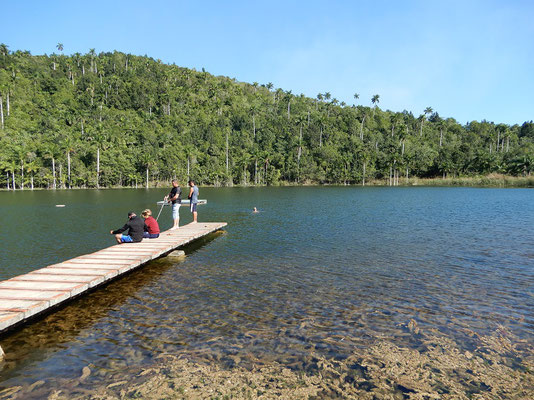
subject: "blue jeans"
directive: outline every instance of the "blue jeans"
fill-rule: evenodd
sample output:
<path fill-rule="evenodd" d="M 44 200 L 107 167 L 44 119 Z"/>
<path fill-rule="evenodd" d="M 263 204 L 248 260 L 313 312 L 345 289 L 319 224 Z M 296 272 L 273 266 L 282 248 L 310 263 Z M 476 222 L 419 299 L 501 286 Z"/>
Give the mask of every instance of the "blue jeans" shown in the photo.
<path fill-rule="evenodd" d="M 149 239 L 157 238 L 159 237 L 159 233 L 157 234 L 151 234 L 147 232 L 144 232 L 143 237 L 144 238 L 151 238 Z"/>

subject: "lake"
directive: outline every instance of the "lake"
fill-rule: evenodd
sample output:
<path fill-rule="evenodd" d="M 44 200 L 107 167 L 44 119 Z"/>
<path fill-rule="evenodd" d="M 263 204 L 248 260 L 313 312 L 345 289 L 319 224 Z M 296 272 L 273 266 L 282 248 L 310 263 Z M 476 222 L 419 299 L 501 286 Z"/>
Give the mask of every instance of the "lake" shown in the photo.
<path fill-rule="evenodd" d="M 156 362 L 161 354 L 178 355 L 197 362 L 214 363 L 229 369 L 276 363 L 312 375 L 317 369 L 316 357 L 340 361 L 383 342 L 423 352 L 424 334 L 452 342 L 459 354 L 471 354 L 486 346 L 488 355 L 494 350 L 492 338 L 509 341 L 514 350 L 498 355 L 509 371 L 524 371 L 524 362 L 531 361 L 534 338 L 534 191 L 530 189 L 359 187 L 267 187 L 259 188 L 200 188 L 200 197 L 209 203 L 199 207 L 199 221 L 227 221 L 226 234 L 213 236 L 186 248 L 187 257 L 182 261 L 158 260 L 1 339 L 0 343 L 7 355 L 0 376 L 0 388 L 29 385 L 43 379 L 48 389 L 79 376 L 86 365 L 92 372 L 85 385 L 106 385 Z M 129 209 L 139 212 L 148 207 L 157 215 L 156 201 L 161 200 L 168 189 L 144 189 L 0 192 L 0 208 L 3 226 L 0 259 L 0 279 L 5 279 L 114 244 L 110 231 L 124 225 Z M 172 226 L 170 208 L 165 207 L 159 220 L 162 230 Z M 181 208 L 181 225 L 192 220 L 188 208 Z M 466 379 L 468 390 L 488 390 L 481 386 L 473 389 Z"/>

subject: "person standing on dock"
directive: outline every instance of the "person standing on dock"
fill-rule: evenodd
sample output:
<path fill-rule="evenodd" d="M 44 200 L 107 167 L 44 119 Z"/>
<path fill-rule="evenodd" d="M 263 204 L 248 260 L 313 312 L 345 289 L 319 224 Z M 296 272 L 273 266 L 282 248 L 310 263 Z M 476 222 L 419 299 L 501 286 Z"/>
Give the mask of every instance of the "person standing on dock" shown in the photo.
<path fill-rule="evenodd" d="M 190 191 L 189 194 L 188 198 L 190 199 L 190 209 L 193 215 L 193 223 L 197 223 L 197 212 L 198 196 L 199 192 L 198 188 L 193 180 L 189 180 Z"/>
<path fill-rule="evenodd" d="M 128 221 L 123 227 L 116 230 L 113 230 L 109 232 L 114 235 L 116 239 L 119 244 L 123 243 L 142 242 L 143 236 L 146 226 L 143 219 L 138 216 L 131 210 L 128 214 Z M 128 235 L 121 234 L 128 229 Z"/>
<path fill-rule="evenodd" d="M 172 183 L 173 186 L 169 194 L 170 195 L 165 196 L 164 200 L 172 204 L 172 208 L 173 226 L 170 230 L 176 230 L 179 226 L 179 210 L 181 202 L 181 188 L 180 188 L 177 180 L 173 178 Z"/>

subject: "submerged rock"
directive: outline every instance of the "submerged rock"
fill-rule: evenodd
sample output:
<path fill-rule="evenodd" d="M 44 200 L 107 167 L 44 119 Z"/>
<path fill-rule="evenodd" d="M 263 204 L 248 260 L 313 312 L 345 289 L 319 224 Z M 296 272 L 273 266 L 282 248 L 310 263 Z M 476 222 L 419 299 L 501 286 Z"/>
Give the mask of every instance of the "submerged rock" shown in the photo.
<path fill-rule="evenodd" d="M 91 374 L 91 370 L 88 366 L 84 366 L 82 370 L 82 374 L 79 379 L 79 381 L 83 381 L 82 382 Z"/>

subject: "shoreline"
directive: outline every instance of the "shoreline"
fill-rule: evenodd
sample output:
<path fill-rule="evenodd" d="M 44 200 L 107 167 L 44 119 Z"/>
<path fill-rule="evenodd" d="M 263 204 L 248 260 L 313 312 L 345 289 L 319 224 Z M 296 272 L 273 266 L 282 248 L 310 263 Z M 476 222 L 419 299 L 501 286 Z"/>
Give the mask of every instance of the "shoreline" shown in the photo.
<path fill-rule="evenodd" d="M 405 187 L 424 186 L 447 187 L 478 187 L 501 188 L 534 188 L 534 175 L 522 177 L 507 175 L 492 174 L 488 175 L 470 176 L 465 177 L 427 178 L 399 178 L 397 185 L 389 185 L 388 179 L 375 179 L 367 181 L 365 185 L 358 183 L 340 183 L 310 182 L 298 183 L 286 181 L 281 181 L 276 185 L 245 185 L 241 184 L 223 185 L 200 185 L 201 187 L 218 188 L 226 188 L 230 187 L 243 188 L 270 187 L 298 187 L 331 186 L 376 187 Z M 159 181 L 150 183 L 148 188 L 144 186 L 133 187 L 131 186 L 89 187 L 55 188 L 57 189 L 45 188 L 36 188 L 12 189 L 0 188 L 0 192 L 37 191 L 58 191 L 81 190 L 102 190 L 125 189 L 165 189 L 171 186 L 170 181 Z"/>

